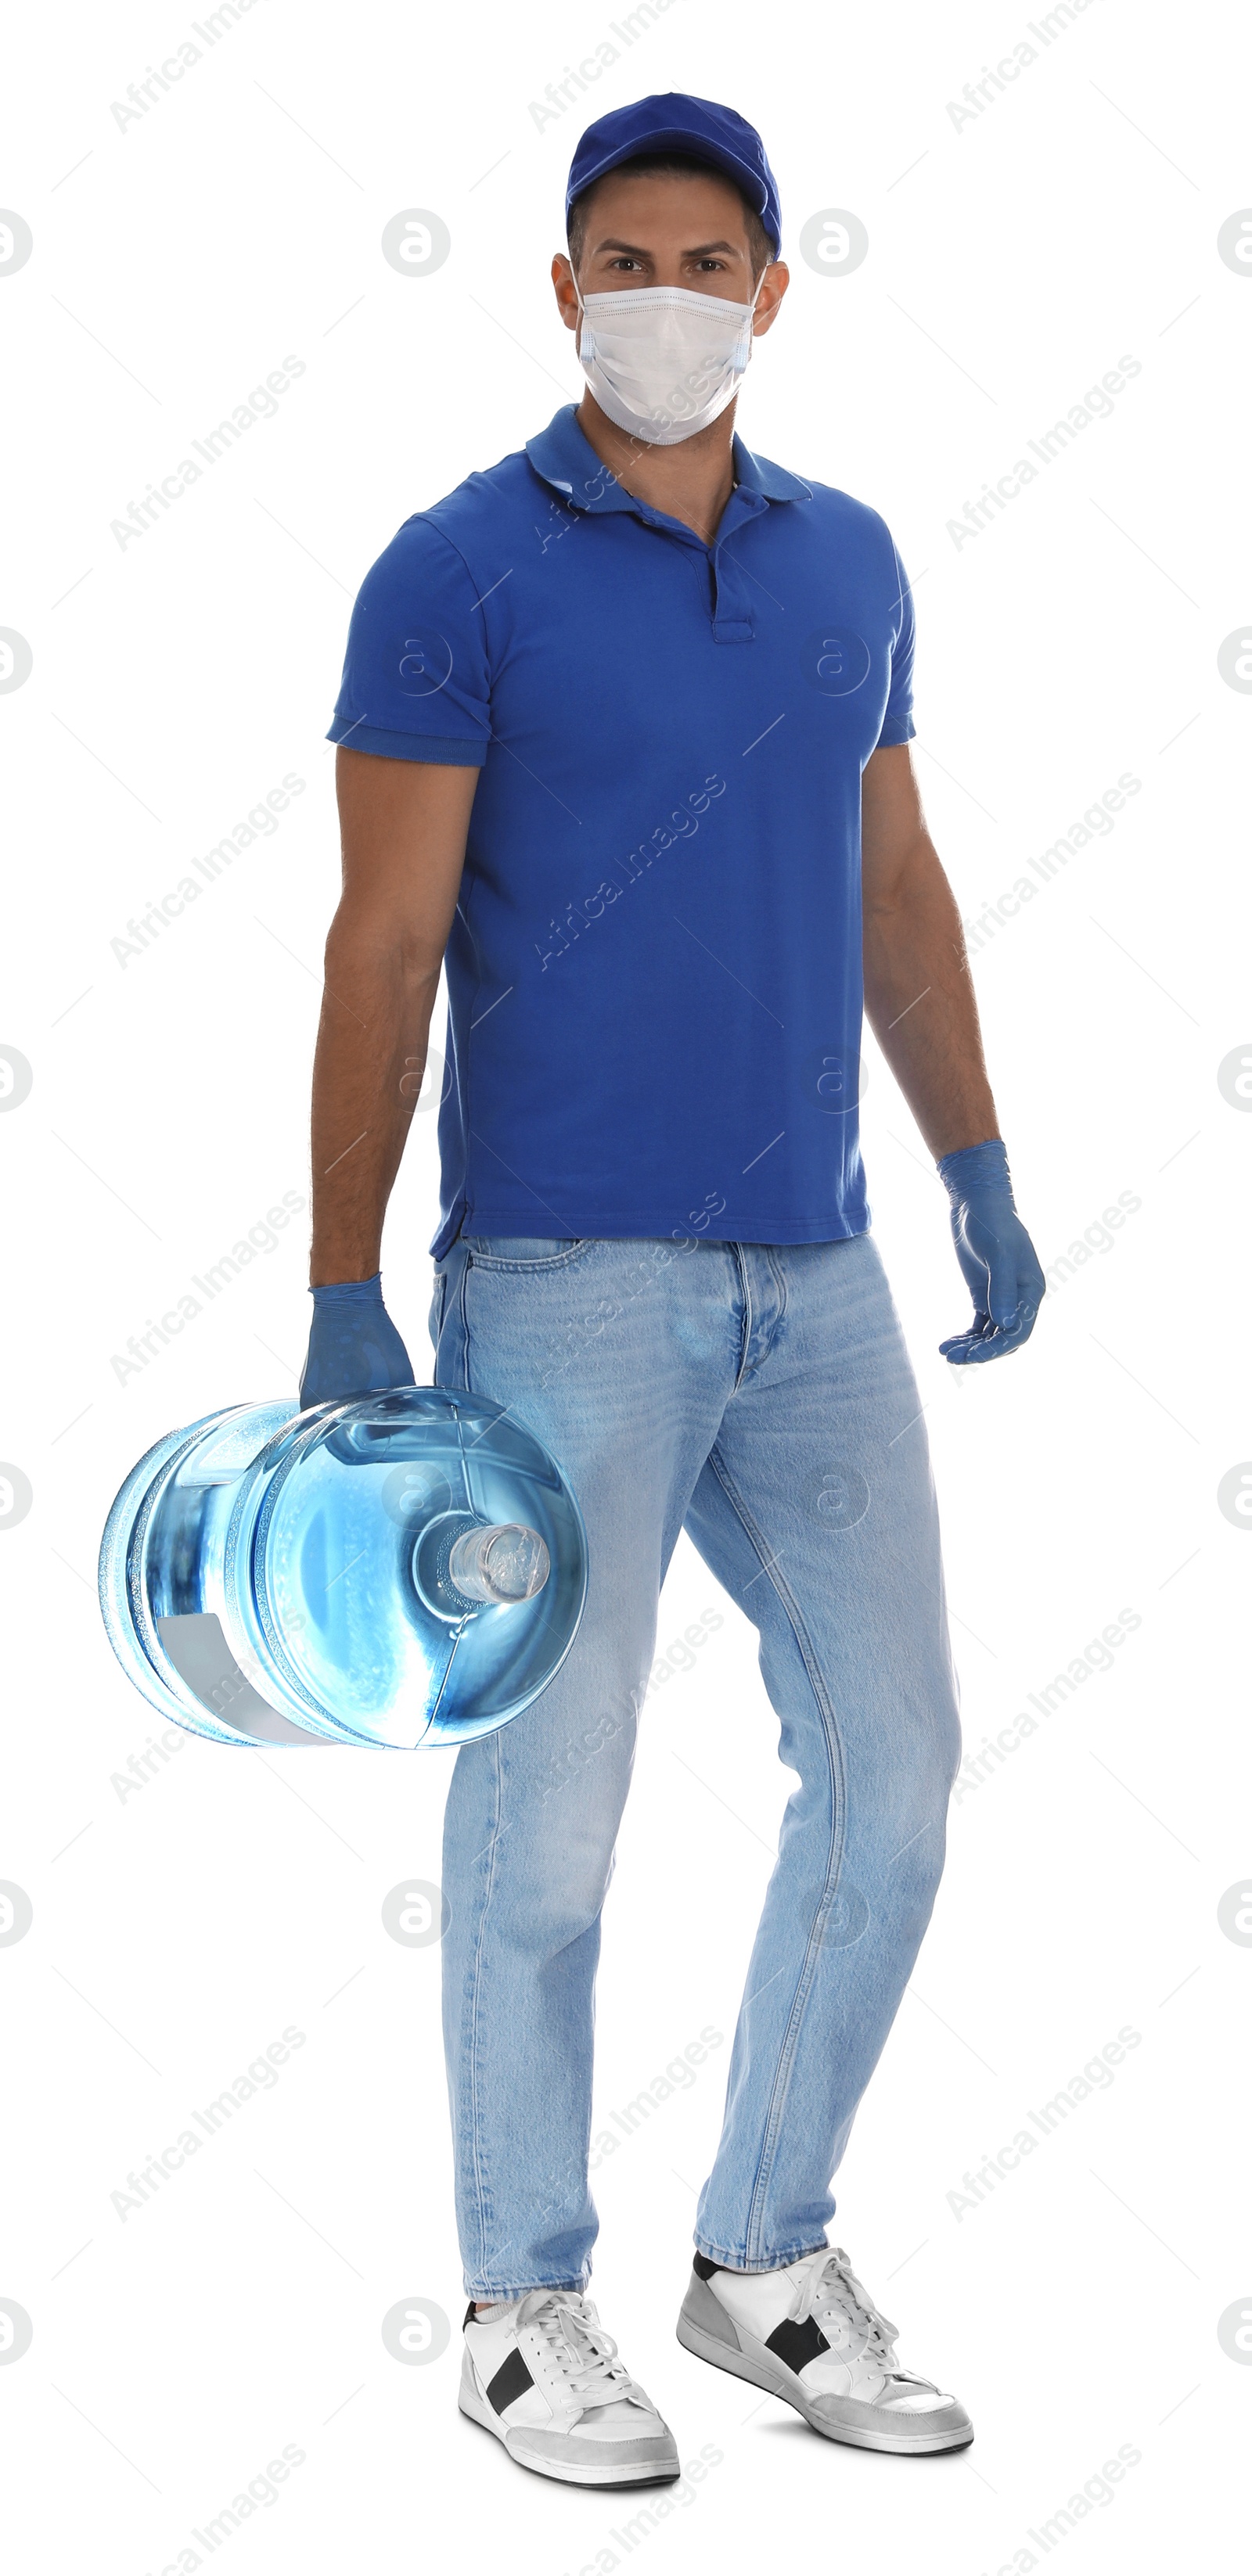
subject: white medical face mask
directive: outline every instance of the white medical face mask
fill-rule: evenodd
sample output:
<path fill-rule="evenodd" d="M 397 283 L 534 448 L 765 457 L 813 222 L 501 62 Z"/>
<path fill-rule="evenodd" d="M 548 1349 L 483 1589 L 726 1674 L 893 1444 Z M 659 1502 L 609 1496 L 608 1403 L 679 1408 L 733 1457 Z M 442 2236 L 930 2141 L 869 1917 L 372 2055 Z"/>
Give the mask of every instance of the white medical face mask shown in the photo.
<path fill-rule="evenodd" d="M 615 424 L 651 445 L 679 444 L 713 422 L 734 399 L 751 356 L 753 318 L 765 271 L 749 304 L 679 288 L 626 289 L 582 296 L 575 281 L 581 320 L 578 355 L 591 390 L 603 411 Z"/>

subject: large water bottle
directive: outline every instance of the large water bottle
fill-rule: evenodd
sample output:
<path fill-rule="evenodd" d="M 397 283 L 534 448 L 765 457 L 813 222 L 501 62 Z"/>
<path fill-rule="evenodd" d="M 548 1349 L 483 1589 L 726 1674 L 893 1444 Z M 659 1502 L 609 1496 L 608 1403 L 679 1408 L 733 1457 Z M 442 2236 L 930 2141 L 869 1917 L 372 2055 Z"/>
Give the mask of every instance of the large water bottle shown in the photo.
<path fill-rule="evenodd" d="M 141 1459 L 117 1495 L 103 1535 L 98 1584 L 107 1633 L 124 1670 L 158 1712 L 198 1735 L 233 1745 L 345 1743 L 400 1748 L 459 1741 L 493 1731 L 521 1713 L 551 1681 L 578 1630 L 587 1586 L 586 1538 L 576 1498 L 547 1451 L 504 1407 L 479 1396 L 424 1386 L 298 1410 L 290 1400 L 232 1408 L 168 1435 Z"/>

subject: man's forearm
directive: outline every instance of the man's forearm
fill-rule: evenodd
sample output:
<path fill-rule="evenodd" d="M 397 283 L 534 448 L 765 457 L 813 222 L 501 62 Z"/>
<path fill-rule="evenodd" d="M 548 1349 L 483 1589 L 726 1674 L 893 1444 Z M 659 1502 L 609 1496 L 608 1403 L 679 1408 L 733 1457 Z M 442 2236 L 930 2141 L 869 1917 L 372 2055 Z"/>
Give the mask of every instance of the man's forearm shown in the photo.
<path fill-rule="evenodd" d="M 409 958 L 394 940 L 338 917 L 327 942 L 324 995 L 314 1063 L 312 1122 L 313 1220 L 310 1277 L 313 1285 L 371 1277 L 379 1268 L 384 1213 L 402 1155 L 425 1064 L 431 1015 L 439 977 L 439 961 Z"/>
<path fill-rule="evenodd" d="M 864 929 L 865 1014 L 935 1159 L 998 1135 L 997 1116 L 984 1061 L 977 1010 L 959 913 L 933 844 L 921 837 L 893 885 L 891 897 L 866 910 Z"/>

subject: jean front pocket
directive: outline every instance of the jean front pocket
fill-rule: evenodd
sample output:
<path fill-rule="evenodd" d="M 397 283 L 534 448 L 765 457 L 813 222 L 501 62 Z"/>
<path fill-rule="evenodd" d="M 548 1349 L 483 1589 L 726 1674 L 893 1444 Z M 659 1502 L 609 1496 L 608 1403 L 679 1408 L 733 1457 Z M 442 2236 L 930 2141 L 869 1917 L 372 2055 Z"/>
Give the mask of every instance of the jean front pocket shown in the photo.
<path fill-rule="evenodd" d="M 463 1235 L 473 1268 L 496 1272 L 514 1271 L 529 1274 L 564 1269 L 590 1249 L 590 1239 L 513 1237 L 503 1236 L 482 1237 Z"/>

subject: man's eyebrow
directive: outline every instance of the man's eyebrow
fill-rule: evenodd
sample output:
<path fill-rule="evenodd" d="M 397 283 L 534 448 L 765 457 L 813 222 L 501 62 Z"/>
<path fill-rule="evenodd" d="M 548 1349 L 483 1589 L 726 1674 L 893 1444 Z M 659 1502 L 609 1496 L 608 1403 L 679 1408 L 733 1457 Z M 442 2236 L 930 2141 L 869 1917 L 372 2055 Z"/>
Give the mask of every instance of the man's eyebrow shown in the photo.
<path fill-rule="evenodd" d="M 656 258 L 654 253 L 639 246 L 614 237 L 607 237 L 596 245 L 595 255 L 602 251 L 609 250 L 648 260 Z M 680 255 L 687 259 L 719 253 L 742 254 L 742 247 L 725 240 L 719 240 L 685 250 Z"/>

